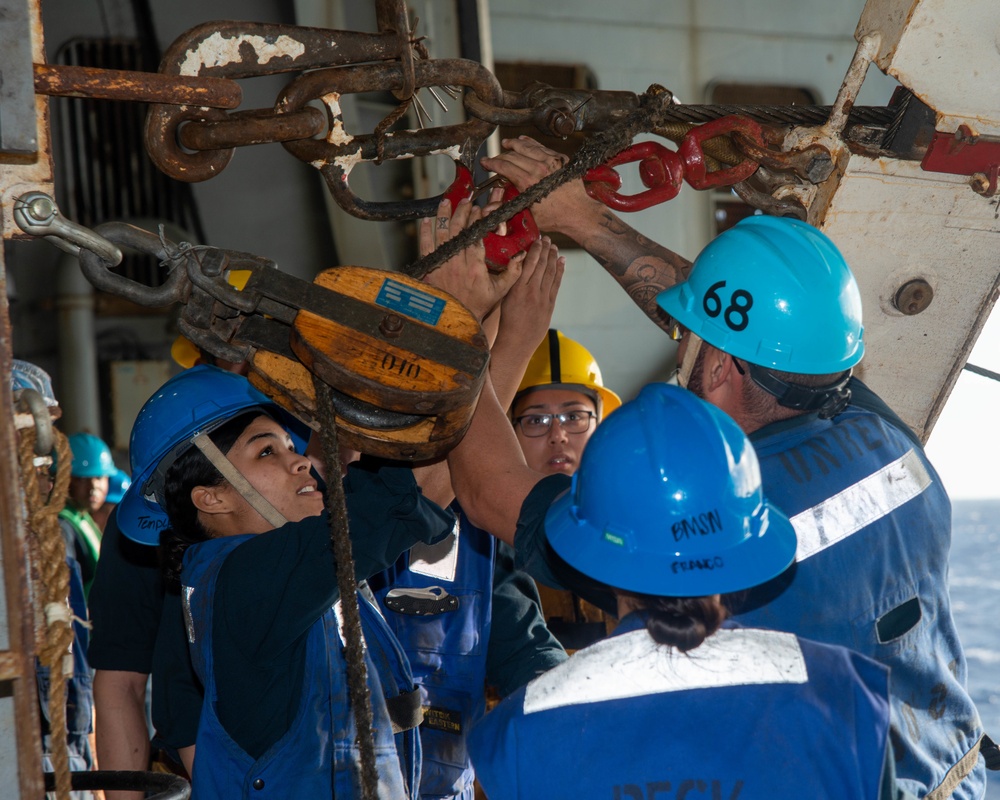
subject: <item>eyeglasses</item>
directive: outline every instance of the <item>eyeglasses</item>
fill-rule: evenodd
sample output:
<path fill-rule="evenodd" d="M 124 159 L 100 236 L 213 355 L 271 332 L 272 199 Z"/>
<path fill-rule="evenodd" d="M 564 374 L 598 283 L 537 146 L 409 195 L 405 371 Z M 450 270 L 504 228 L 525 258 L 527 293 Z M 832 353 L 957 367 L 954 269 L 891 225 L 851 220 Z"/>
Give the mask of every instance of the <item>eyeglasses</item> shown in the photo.
<path fill-rule="evenodd" d="M 528 414 L 514 418 L 514 424 L 519 425 L 525 437 L 534 438 L 546 435 L 551 428 L 554 421 L 558 420 L 562 430 L 570 434 L 581 434 L 590 428 L 591 420 L 596 416 L 594 412 L 587 410 L 574 410 L 557 414 Z"/>
<path fill-rule="evenodd" d="M 668 331 L 668 334 L 673 341 L 680 342 L 682 338 L 687 331 L 685 327 L 675 320 L 671 320 L 671 325 Z"/>

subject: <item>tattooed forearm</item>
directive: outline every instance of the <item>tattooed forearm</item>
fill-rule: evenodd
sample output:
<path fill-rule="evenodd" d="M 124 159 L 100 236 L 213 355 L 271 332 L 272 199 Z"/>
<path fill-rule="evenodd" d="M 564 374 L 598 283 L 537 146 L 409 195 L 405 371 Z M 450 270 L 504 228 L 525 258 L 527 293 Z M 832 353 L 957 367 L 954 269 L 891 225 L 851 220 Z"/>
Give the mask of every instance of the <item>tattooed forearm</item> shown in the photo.
<path fill-rule="evenodd" d="M 690 268 L 690 262 L 639 233 L 609 211 L 605 211 L 602 215 L 600 222 L 581 243 L 609 274 L 613 276 L 645 314 L 665 330 L 668 326 L 668 320 L 656 304 L 655 299 L 658 293 L 685 279 Z"/>
<path fill-rule="evenodd" d="M 669 320 L 656 303 L 656 298 L 659 293 L 668 287 L 661 279 L 658 261 L 649 257 L 636 260 L 627 270 L 625 274 L 619 278 L 619 282 L 639 308 L 657 324 L 665 330 L 669 328 Z"/>

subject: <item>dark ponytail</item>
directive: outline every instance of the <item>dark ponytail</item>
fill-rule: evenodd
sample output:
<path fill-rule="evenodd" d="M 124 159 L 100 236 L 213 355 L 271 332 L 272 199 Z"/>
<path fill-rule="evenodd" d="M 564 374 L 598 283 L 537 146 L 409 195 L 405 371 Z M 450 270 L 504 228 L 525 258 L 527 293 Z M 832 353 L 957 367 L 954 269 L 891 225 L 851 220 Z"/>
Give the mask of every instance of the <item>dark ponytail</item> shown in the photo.
<path fill-rule="evenodd" d="M 191 499 L 191 491 L 197 486 L 217 486 L 225 483 L 225 479 L 198 448 L 193 445 L 177 457 L 168 469 L 164 479 L 164 509 L 170 521 L 170 527 L 161 533 L 160 544 L 161 569 L 167 586 L 175 590 L 179 588 L 182 562 L 186 549 L 190 546 L 212 538 L 198 519 L 198 511 Z M 228 452 L 251 422 L 263 415 L 269 415 L 262 408 L 253 408 L 227 421 L 210 433 L 209 438 L 224 454 Z"/>
<path fill-rule="evenodd" d="M 620 592 L 624 596 L 630 598 L 642 612 L 646 621 L 646 628 L 652 638 L 659 644 L 671 646 L 682 652 L 687 652 L 699 646 L 710 636 L 716 632 L 728 616 L 727 607 L 719 596 L 689 597 L 664 597 Z"/>

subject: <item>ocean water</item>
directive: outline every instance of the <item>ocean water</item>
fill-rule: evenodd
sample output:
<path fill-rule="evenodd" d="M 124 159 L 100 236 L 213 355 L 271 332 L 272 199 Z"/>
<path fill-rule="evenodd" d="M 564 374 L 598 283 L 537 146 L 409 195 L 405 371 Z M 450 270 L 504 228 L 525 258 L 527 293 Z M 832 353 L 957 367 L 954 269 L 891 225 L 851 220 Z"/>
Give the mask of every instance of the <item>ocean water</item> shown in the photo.
<path fill-rule="evenodd" d="M 1000 623 L 996 610 L 1000 597 L 1000 500 L 955 500 L 953 504 L 953 542 L 950 563 L 950 584 L 954 618 L 965 649 L 968 663 L 970 693 L 976 703 L 986 731 L 996 741 L 1000 742 Z M 988 773 L 986 799 L 1000 800 L 1000 771 Z"/>

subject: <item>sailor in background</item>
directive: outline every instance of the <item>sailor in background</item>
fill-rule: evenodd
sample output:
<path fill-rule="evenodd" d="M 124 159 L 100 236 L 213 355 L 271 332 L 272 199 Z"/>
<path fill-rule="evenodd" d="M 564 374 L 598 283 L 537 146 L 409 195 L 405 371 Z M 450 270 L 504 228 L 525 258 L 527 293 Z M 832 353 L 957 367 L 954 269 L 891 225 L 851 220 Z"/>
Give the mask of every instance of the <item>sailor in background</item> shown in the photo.
<path fill-rule="evenodd" d="M 680 384 L 729 413 L 750 437 L 760 457 L 765 492 L 796 526 L 799 541 L 795 568 L 751 592 L 735 613 L 736 620 L 853 648 L 891 668 L 892 735 L 900 784 L 919 797 L 977 800 L 985 794 L 985 765 L 979 753 L 995 755 L 967 689 L 966 659 L 952 617 L 947 583 L 951 530 L 951 503 L 918 438 L 883 401 L 850 373 L 864 353 L 860 294 L 854 278 L 835 245 L 815 227 L 787 218 L 752 216 L 716 237 L 692 264 L 641 235 L 585 193 L 582 182 L 575 180 L 531 208 L 541 229 L 567 233 L 591 253 L 654 321 L 679 339 Z M 529 139 L 507 140 L 508 153 L 482 163 L 508 177 L 522 190 L 560 165 L 561 157 Z M 513 537 L 516 523 L 504 509 L 520 506 L 526 487 L 492 501 L 483 488 L 455 486 L 467 512 L 487 527 Z M 536 518 L 518 529 L 518 561 L 545 573 L 544 524 Z M 478 481 L 470 457 L 477 440 L 475 419 L 472 432 L 451 455 L 454 474 Z M 561 487 L 541 485 L 525 505 L 545 508 Z M 500 422 L 486 423 L 483 436 L 494 443 Z M 494 416 L 482 402 L 476 415 Z"/>
<path fill-rule="evenodd" d="M 551 547 L 575 569 L 612 588 L 622 620 L 611 637 L 582 650 L 499 705 L 474 729 L 470 743 L 479 780 L 490 798 L 561 797 L 650 798 L 696 795 L 751 800 L 896 797 L 889 748 L 888 670 L 875 662 L 843 648 L 817 644 L 786 633 L 729 626 L 723 594 L 757 585 L 784 571 L 794 557 L 797 542 L 790 522 L 763 496 L 758 461 L 747 438 L 729 416 L 678 387 L 654 383 L 614 414 L 592 437 L 571 487 L 546 512 L 546 529 Z M 569 732 L 572 746 L 552 747 Z"/>
<path fill-rule="evenodd" d="M 93 582 L 101 547 L 102 529 L 92 515 L 100 510 L 105 503 L 108 492 L 109 478 L 117 471 L 110 449 L 102 439 L 90 433 L 80 432 L 69 436 L 69 442 L 73 456 L 68 499 L 59 519 L 68 540 L 74 543 L 76 558 L 82 570 L 85 592 L 88 596 Z"/>
<path fill-rule="evenodd" d="M 129 487 L 131 482 L 130 476 L 123 470 L 119 468 L 113 474 L 108 477 L 108 490 L 103 505 L 98 509 L 90 514 L 102 531 L 102 544 L 103 542 L 103 533 L 106 529 L 109 518 Z"/>
<path fill-rule="evenodd" d="M 545 671 L 565 661 L 566 653 L 545 625 L 535 584 L 529 576 L 514 569 L 512 548 L 471 524 L 457 504 L 451 506 L 458 520 L 452 534 L 433 545 L 416 544 L 383 573 L 369 579 L 386 620 L 402 645 L 421 691 L 424 715 L 420 730 L 423 757 L 419 796 L 425 800 L 448 798 L 473 800 L 475 773 L 467 750 L 468 731 L 486 712 L 488 687 L 503 698 Z M 499 306 L 489 310 L 482 325 L 491 343 L 490 373 L 504 395 L 512 398 L 523 368 L 549 324 L 564 264 L 549 241 L 539 242 L 517 259 L 522 272 Z M 460 230 L 469 204 L 459 206 L 451 231 L 426 221 L 421 227 L 421 248 L 427 253 Z M 444 461 L 428 469 L 442 470 L 441 481 L 450 481 Z M 424 468 L 418 481 L 426 479 L 428 470 Z"/>

